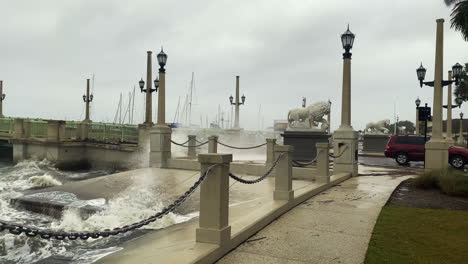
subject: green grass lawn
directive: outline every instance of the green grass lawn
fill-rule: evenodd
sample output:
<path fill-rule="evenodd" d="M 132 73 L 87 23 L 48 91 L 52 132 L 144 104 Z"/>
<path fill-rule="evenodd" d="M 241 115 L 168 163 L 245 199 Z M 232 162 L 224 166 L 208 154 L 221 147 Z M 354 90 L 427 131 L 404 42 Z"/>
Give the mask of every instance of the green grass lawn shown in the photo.
<path fill-rule="evenodd" d="M 468 263 L 468 211 L 438 210 L 391 206 L 392 205 L 383 207 L 373 231 L 365 261 L 366 264 L 398 263 L 424 264 L 447 263 L 461 264 Z"/>

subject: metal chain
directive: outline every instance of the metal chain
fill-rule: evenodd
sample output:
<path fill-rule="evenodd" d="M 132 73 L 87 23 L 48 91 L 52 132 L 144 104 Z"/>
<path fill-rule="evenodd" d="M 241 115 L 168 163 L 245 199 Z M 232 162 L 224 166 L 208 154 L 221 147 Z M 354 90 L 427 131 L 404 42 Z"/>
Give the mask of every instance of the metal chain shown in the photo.
<path fill-rule="evenodd" d="M 191 148 L 198 147 L 205 145 L 209 143 L 209 141 L 207 141 L 198 145 L 191 146 L 187 146 L 183 145 L 186 143 L 182 144 L 178 143 L 173 141 L 172 139 L 171 142 L 172 143 L 179 146 L 187 148 Z"/>
<path fill-rule="evenodd" d="M 347 145 L 339 155 L 335 156 L 333 154 L 329 154 L 329 156 L 333 158 L 337 158 L 341 157 L 348 148 L 348 147 Z"/>
<path fill-rule="evenodd" d="M 75 240 L 79 238 L 86 241 L 89 238 L 93 238 L 106 237 L 128 232 L 149 224 L 157 220 L 167 214 L 173 211 L 193 193 L 200 185 L 214 167 L 221 164 L 214 164 L 208 168 L 204 174 L 181 196 L 171 204 L 159 212 L 152 216 L 135 223 L 112 229 L 106 229 L 102 231 L 68 232 L 42 229 L 31 227 L 13 224 L 12 223 L 0 220 L 0 232 L 7 230 L 12 234 L 19 235 L 22 233 L 29 237 L 34 237 L 38 235 L 43 239 L 48 239 L 53 238 L 59 240 L 63 240 L 67 238 L 70 240 Z"/>
<path fill-rule="evenodd" d="M 244 184 L 254 184 L 263 181 L 273 170 L 277 165 L 279 161 L 285 153 L 286 152 L 282 152 L 269 170 L 262 176 L 261 177 L 254 180 L 246 180 L 239 177 L 231 173 L 229 173 L 229 176 L 233 179 Z"/>
<path fill-rule="evenodd" d="M 299 162 L 301 161 L 293 160 L 292 162 L 301 167 L 303 167 L 314 164 L 317 160 L 319 155 L 322 151 L 318 151 L 316 154 L 315 158 L 313 160 L 306 162 Z"/>
<path fill-rule="evenodd" d="M 236 149 L 253 149 L 261 147 L 266 145 L 268 143 L 264 143 L 256 146 L 248 147 L 237 147 L 225 144 L 219 141 L 218 142 L 219 144 L 226 147 Z"/>

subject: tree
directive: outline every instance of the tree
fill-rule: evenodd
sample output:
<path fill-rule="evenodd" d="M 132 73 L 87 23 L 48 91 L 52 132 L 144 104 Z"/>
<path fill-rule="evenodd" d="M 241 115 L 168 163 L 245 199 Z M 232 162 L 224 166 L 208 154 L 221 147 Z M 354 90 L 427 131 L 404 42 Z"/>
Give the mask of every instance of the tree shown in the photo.
<path fill-rule="evenodd" d="M 406 120 L 402 121 L 399 121 L 398 124 L 399 131 L 398 132 L 399 135 L 404 134 L 414 134 L 415 130 L 415 125 L 413 122 Z M 385 126 L 389 131 L 392 135 L 394 132 L 395 123 L 393 123 Z"/>
<path fill-rule="evenodd" d="M 468 41 L 468 0 L 444 0 L 445 4 L 448 6 L 453 6 L 453 7 L 451 15 L 451 28 L 453 28 L 458 31 L 460 31 L 465 41 Z"/>
<path fill-rule="evenodd" d="M 464 101 L 468 101 L 468 63 L 465 63 L 464 69 L 462 72 L 460 79 L 460 83 L 459 85 L 455 87 L 454 94 L 457 97 L 462 97 Z"/>

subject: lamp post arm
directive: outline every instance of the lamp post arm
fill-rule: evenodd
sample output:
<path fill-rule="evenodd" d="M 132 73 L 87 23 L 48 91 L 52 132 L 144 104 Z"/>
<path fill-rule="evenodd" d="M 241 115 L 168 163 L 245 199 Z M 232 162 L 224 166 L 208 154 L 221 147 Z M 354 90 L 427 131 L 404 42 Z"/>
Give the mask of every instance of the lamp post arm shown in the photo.
<path fill-rule="evenodd" d="M 446 86 L 450 84 L 454 83 L 458 85 L 458 79 L 454 80 L 442 80 L 442 87 Z M 423 84 L 427 86 L 434 87 L 434 81 L 431 81 L 427 82 L 420 82 Z"/>

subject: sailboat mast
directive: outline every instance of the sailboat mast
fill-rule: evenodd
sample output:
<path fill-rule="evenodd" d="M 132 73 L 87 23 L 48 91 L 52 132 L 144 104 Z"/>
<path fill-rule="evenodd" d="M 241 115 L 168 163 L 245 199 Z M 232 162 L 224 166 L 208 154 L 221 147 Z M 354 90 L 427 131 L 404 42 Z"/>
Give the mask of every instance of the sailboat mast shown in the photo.
<path fill-rule="evenodd" d="M 194 72 L 192 72 L 192 77 L 190 87 L 190 93 L 189 104 L 188 108 L 189 106 L 188 113 L 189 113 L 188 118 L 188 123 L 189 121 L 188 125 L 191 126 L 191 122 L 192 106 L 193 90 L 194 76 Z"/>
<path fill-rule="evenodd" d="M 135 85 L 133 88 L 132 99 L 132 103 L 131 118 L 131 124 L 134 124 L 134 109 L 135 93 Z"/>

